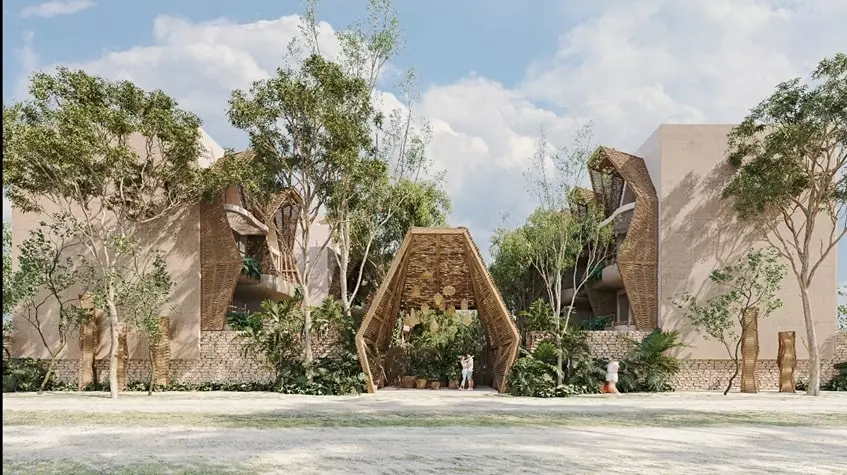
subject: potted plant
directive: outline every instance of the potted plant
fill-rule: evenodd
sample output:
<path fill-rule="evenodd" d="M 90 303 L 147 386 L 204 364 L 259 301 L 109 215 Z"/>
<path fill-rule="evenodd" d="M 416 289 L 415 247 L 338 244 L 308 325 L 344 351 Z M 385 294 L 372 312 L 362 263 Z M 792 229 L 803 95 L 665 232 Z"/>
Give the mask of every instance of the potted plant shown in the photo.
<path fill-rule="evenodd" d="M 460 372 L 455 366 L 447 371 L 448 386 L 449 389 L 458 389 Z"/>

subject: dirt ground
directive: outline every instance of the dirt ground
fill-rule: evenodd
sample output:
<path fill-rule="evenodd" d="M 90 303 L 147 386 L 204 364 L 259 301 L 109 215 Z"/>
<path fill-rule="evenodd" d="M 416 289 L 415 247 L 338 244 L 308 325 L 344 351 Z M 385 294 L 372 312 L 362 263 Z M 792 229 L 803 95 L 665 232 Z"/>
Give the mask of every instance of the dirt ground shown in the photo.
<path fill-rule="evenodd" d="M 206 393 L 124 394 L 116 402 L 97 394 L 15 394 L 3 396 L 3 473 L 463 473 L 793 473 L 802 474 L 847 473 L 847 422 L 847 394 L 827 393 L 819 398 L 771 393 L 752 394 L 680 393 L 644 395 L 592 396 L 548 400 L 502 397 L 485 391 L 383 391 L 377 394 L 354 397 L 314 397 L 253 393 Z M 256 428 L 255 421 L 291 416 L 319 419 L 319 424 Z M 657 427 L 655 420 L 670 414 L 699 414 L 698 418 Z M 748 423 L 725 423 L 708 417 L 759 414 Z M 242 416 L 224 427 L 212 422 L 215 415 Z M 591 417 L 544 427 L 545 418 L 567 421 L 587 414 Z M 443 424 L 422 428 L 420 422 L 438 418 Z M 535 426 L 520 426 L 521 418 L 543 421 Z M 384 426 L 386 414 L 401 415 L 401 419 Z M 132 423 L 146 419 L 152 424 Z"/>

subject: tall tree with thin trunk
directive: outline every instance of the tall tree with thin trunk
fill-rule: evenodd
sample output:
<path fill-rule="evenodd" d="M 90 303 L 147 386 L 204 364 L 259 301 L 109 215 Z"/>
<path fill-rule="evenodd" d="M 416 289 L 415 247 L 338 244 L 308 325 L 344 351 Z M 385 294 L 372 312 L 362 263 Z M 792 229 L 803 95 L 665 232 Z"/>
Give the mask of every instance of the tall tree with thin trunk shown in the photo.
<path fill-rule="evenodd" d="M 311 326 L 311 287 L 316 276 L 317 261 L 330 243 L 331 236 L 315 246 L 312 231 L 337 184 L 337 177 L 371 147 L 370 127 L 375 117 L 366 81 L 345 74 L 338 64 L 330 62 L 318 54 L 313 54 L 296 66 L 280 67 L 275 77 L 255 82 L 248 91 L 234 90 L 230 100 L 229 119 L 234 126 L 248 132 L 253 153 L 252 168 L 240 179 L 247 192 L 255 197 L 274 197 L 281 189 L 292 188 L 299 194 L 300 205 L 297 215 L 297 251 L 300 257 L 304 323 L 303 328 L 304 357 L 308 365 L 312 363 Z"/>
<path fill-rule="evenodd" d="M 559 347 L 557 365 L 562 370 L 564 361 L 563 343 L 579 292 L 587 286 L 595 272 L 601 269 L 609 255 L 613 236 L 611 223 L 603 222 L 602 215 L 595 203 L 582 195 L 579 189 L 586 175 L 588 162 L 592 154 L 590 125 L 579 130 L 572 147 L 556 150 L 543 135 L 538 141 L 531 171 L 528 175 L 532 188 L 541 205 L 531 214 L 522 230 L 529 248 L 529 261 L 544 283 L 552 313 L 555 337 Z M 562 383 L 562 371 L 558 372 L 558 384 Z M 571 297 L 567 298 L 564 291 L 571 288 Z"/>
<path fill-rule="evenodd" d="M 763 319 L 782 306 L 782 301 L 777 296 L 786 273 L 785 265 L 781 262 L 778 251 L 772 248 L 764 250 L 750 250 L 745 256 L 734 263 L 713 271 L 710 276 L 711 283 L 717 288 L 717 295 L 700 302 L 697 297 L 687 292 L 674 298 L 673 303 L 685 312 L 692 324 L 706 339 L 710 338 L 723 344 L 729 357 L 733 360 L 735 365 L 734 372 L 728 380 L 724 395 L 729 392 L 740 371 L 741 347 L 745 332 L 752 321 L 746 318 L 751 311 L 756 311 L 756 319 Z"/>
<path fill-rule="evenodd" d="M 198 159 L 202 151 L 199 117 L 180 109 L 174 100 L 161 91 L 146 92 L 128 81 L 113 82 L 78 71 L 59 68 L 55 74 L 39 73 L 32 76 L 29 99 L 3 108 L 3 180 L 12 204 L 25 212 L 45 213 L 45 208 L 59 209 L 74 222 L 74 230 L 89 262 L 97 271 L 98 283 L 94 293 L 96 304 L 107 312 L 110 329 L 109 377 L 111 398 L 118 397 L 117 365 L 119 325 L 123 320 L 118 308 L 118 284 L 127 278 L 128 260 L 150 261 L 143 256 L 148 253 L 140 239 L 143 229 L 159 226 L 176 211 L 195 201 L 199 187 Z"/>
<path fill-rule="evenodd" d="M 820 62 L 807 85 L 799 78 L 779 84 L 773 94 L 751 110 L 748 116 L 731 133 L 729 139 L 729 162 L 737 169 L 723 196 L 731 199 L 740 216 L 763 228 L 763 235 L 789 263 L 800 292 L 810 361 L 808 395 L 818 395 L 820 391 L 820 351 L 810 289 L 819 270 L 847 232 L 847 120 L 847 54 L 841 53 Z"/>
<path fill-rule="evenodd" d="M 90 278 L 90 269 L 79 254 L 80 249 L 71 226 L 72 220 L 65 216 L 57 215 L 50 223 L 42 222 L 19 247 L 18 269 L 10 275 L 11 283 L 17 290 L 20 303 L 17 313 L 35 332 L 49 354 L 49 361 L 46 373 L 38 392 L 42 393 L 55 372 L 56 365 L 66 352 L 70 336 L 92 317 L 81 308 L 79 298 L 86 290 L 86 285 Z"/>

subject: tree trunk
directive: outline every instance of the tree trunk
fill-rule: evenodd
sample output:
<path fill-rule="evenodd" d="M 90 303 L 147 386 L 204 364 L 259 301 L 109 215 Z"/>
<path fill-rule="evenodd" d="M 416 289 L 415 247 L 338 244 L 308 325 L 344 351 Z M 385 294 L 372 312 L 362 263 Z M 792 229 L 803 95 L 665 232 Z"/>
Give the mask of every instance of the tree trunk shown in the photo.
<path fill-rule="evenodd" d="M 810 302 L 810 298 L 807 287 L 801 282 L 801 297 L 803 305 L 804 319 L 806 327 L 809 355 L 809 380 L 807 390 L 807 395 L 818 396 L 820 393 L 820 358 L 815 327 Z"/>
<path fill-rule="evenodd" d="M 118 366 L 119 340 L 118 315 L 111 289 L 107 304 L 109 311 L 109 318 L 111 342 L 109 356 L 109 379 L 110 397 L 115 400 L 118 396 L 119 391 L 118 384 Z"/>
<path fill-rule="evenodd" d="M 351 303 L 352 297 L 349 292 L 347 277 L 348 278 L 349 259 L 351 243 L 350 240 L 349 221 L 345 220 L 341 225 L 341 246 L 339 260 L 339 277 L 340 295 L 343 311 L 346 317 L 350 317 L 351 313 Z"/>
<path fill-rule="evenodd" d="M 39 388 L 38 394 L 43 394 L 44 391 L 48 382 L 52 376 L 54 372 L 57 361 L 57 357 L 52 357 L 48 366 L 47 372 Z"/>
<path fill-rule="evenodd" d="M 150 366 L 150 375 L 148 392 L 148 396 L 152 396 L 156 380 L 156 367 L 154 353 L 152 344 L 150 344 L 148 354 L 149 352 Z"/>
<path fill-rule="evenodd" d="M 313 362 L 312 341 L 311 329 L 312 323 L 311 307 L 309 304 L 309 292 L 305 288 L 305 284 L 304 284 L 302 308 L 304 320 L 303 336 L 304 354 L 305 363 L 310 364 Z"/>
<path fill-rule="evenodd" d="M 729 380 L 726 388 L 723 395 L 727 395 L 731 389 L 734 381 L 738 377 L 740 370 L 740 365 L 739 352 L 741 344 L 742 339 L 739 339 L 736 344 L 734 356 L 735 369 L 734 373 Z"/>

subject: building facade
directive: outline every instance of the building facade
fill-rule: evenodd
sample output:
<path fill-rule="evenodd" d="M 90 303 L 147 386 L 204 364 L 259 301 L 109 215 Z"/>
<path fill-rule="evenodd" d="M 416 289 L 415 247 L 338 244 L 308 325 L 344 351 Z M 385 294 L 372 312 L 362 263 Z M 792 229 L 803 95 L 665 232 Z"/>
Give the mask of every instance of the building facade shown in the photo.
<path fill-rule="evenodd" d="M 300 280 L 303 262 L 296 217 L 298 197 L 289 190 L 281 190 L 272 223 L 264 222 L 247 204 L 239 186 L 231 186 L 215 199 L 202 201 L 183 208 L 143 228 L 140 233 L 142 248 L 157 248 L 165 253 L 168 271 L 174 283 L 170 301 L 161 312 L 167 342 L 160 352 L 164 360 L 156 364 L 170 368 L 169 379 L 199 382 L 218 379 L 221 374 L 210 362 L 219 356 L 207 346 L 213 342 L 220 347 L 221 335 L 235 338 L 226 320 L 229 312 L 250 312 L 258 310 L 265 299 L 278 301 L 292 297 Z M 104 311 L 97 309 L 94 321 L 76 335 L 71 335 L 59 366 L 59 378 L 66 380 L 87 379 L 107 367 L 110 342 L 108 322 Z M 337 277 L 337 268 L 332 245 L 320 250 L 329 237 L 330 228 L 322 219 L 312 226 L 308 247 L 314 268 L 310 288 L 310 301 L 315 305 L 327 297 Z M 49 358 L 49 353 L 35 328 L 19 309 L 13 315 L 14 331 L 10 347 L 11 358 Z M 45 214 L 27 214 L 13 208 L 12 221 L 13 261 L 17 261 L 17 248 L 53 209 L 45 205 Z M 127 327 L 124 366 L 131 368 L 145 368 L 149 352 L 143 338 Z M 40 310 L 40 321 L 47 344 L 54 345 L 59 337 L 57 330 L 58 306 L 47 304 Z M 202 168 L 213 166 L 225 153 L 204 131 L 201 135 L 205 151 L 197 163 Z M 145 140 L 139 137 L 134 146 L 143 147 Z M 85 289 L 71 289 L 67 294 L 82 293 Z M 276 228 L 286 231 L 277 236 Z"/>

